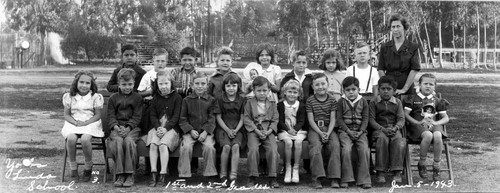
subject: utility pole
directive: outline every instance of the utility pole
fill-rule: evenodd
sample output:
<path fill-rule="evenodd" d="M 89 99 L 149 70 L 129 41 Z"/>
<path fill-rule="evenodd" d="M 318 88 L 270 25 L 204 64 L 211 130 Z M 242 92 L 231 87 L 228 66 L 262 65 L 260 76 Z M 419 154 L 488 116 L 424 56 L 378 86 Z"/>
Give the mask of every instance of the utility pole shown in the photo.
<path fill-rule="evenodd" d="M 205 43 L 206 47 L 207 55 L 207 61 L 210 62 L 211 55 L 211 51 L 210 46 L 211 46 L 210 41 L 211 41 L 210 38 L 211 37 L 210 26 L 211 21 L 210 18 L 211 5 L 210 1 L 212 0 L 207 0 L 208 5 L 207 14 L 207 34 Z"/>

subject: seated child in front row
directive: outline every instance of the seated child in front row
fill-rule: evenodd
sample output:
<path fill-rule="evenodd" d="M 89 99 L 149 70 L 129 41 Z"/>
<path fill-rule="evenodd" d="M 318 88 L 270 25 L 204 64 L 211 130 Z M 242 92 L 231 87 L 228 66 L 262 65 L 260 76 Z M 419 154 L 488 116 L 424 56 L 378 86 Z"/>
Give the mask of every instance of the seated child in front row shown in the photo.
<path fill-rule="evenodd" d="M 315 189 L 323 188 L 319 178 L 327 177 L 327 178 L 331 179 L 331 188 L 339 188 L 339 180 L 341 176 L 341 171 L 340 148 L 339 139 L 334 129 L 336 118 L 337 102 L 333 96 L 327 93 L 328 84 L 328 80 L 325 74 L 321 73 L 313 75 L 313 84 L 314 94 L 307 99 L 306 106 L 307 117 L 311 131 L 308 133 L 309 149 L 309 153 L 311 160 L 310 169 L 311 167 L 312 185 Z M 328 160 L 326 172 L 323 161 L 324 158 Z M 324 145 L 326 148 L 326 155 L 322 155 Z"/>
<path fill-rule="evenodd" d="M 136 143 L 139 138 L 139 136 L 141 129 L 137 127 L 141 119 L 143 106 L 143 100 L 140 94 L 133 91 L 134 83 L 135 71 L 128 68 L 124 68 L 119 71 L 117 76 L 118 82 L 119 92 L 110 96 L 108 103 L 108 122 L 111 132 L 109 137 L 105 143 L 115 162 L 115 172 L 117 179 L 114 183 L 114 187 L 131 187 L 134 183 L 134 174 L 136 170 L 137 160 Z"/>
<path fill-rule="evenodd" d="M 245 145 L 244 140 L 243 126 L 244 106 L 246 101 L 244 97 L 240 95 L 242 82 L 240 77 L 235 73 L 229 73 L 224 76 L 222 81 L 223 95 L 217 98 L 218 108 L 215 109 L 216 119 L 218 124 L 216 128 L 216 139 L 222 149 L 221 159 L 220 176 L 222 183 L 228 180 L 228 175 L 227 171 L 230 153 L 232 155 L 230 160 L 231 166 L 229 177 L 230 182 L 227 185 L 231 184 L 237 177 L 238 166 L 240 157 L 240 148 Z"/>
<path fill-rule="evenodd" d="M 393 96 L 397 87 L 397 83 L 391 76 L 384 76 L 379 79 L 378 84 L 379 96 L 377 96 L 370 101 L 369 116 L 370 129 L 372 130 L 373 139 L 375 143 L 376 153 L 376 158 L 375 169 L 377 172 L 377 183 L 385 183 L 385 179 L 384 172 L 389 171 L 393 172 L 393 179 L 398 183 L 402 183 L 401 174 L 403 167 L 403 162 L 405 153 L 406 139 L 402 134 L 402 128 L 404 130 L 405 120 L 402 102 Z"/>
<path fill-rule="evenodd" d="M 76 143 L 79 137 L 81 138 L 82 149 L 85 159 L 84 171 L 81 180 L 85 182 L 90 181 L 93 163 L 92 162 L 92 146 L 91 141 L 92 137 L 104 137 L 101 119 L 101 110 L 103 107 L 104 100 L 102 95 L 97 93 L 98 89 L 93 74 L 88 71 L 79 71 L 75 76 L 69 92 L 64 94 L 62 100 L 64 107 L 64 114 L 65 122 L 61 132 L 62 136 L 67 140 L 66 144 L 69 157 L 69 163 L 71 171 L 71 180 L 75 182 L 79 181 L 76 158 Z"/>
<path fill-rule="evenodd" d="M 182 98 L 175 90 L 172 86 L 172 79 L 169 72 L 162 70 L 157 73 L 157 79 L 152 84 L 152 90 L 153 98 L 150 107 L 150 117 L 152 128 L 148 133 L 147 144 L 150 148 L 151 179 L 149 187 L 162 186 L 166 184 L 165 179 L 166 181 L 167 168 L 169 160 L 169 151 L 175 151 L 179 144 L 181 131 L 178 125 L 181 110 Z M 158 158 L 158 150 L 160 155 L 161 169 L 159 179 L 158 178 L 157 162 Z"/>
<path fill-rule="evenodd" d="M 203 143 L 203 153 L 204 167 L 203 176 L 216 176 L 217 172 L 215 165 L 216 151 L 214 146 L 215 144 L 214 132 L 216 125 L 214 111 L 216 107 L 216 100 L 206 92 L 208 83 L 208 76 L 202 72 L 198 72 L 193 76 L 193 81 L 191 85 L 193 92 L 183 99 L 179 124 L 184 134 L 180 148 L 180 155 L 178 167 L 180 178 L 189 178 L 192 176 L 191 171 L 191 164 L 193 145 L 197 142 Z"/>
<path fill-rule="evenodd" d="M 284 100 L 278 103 L 277 108 L 279 113 L 278 134 L 278 139 L 285 142 L 285 162 L 286 170 L 284 180 L 285 184 L 290 182 L 299 183 L 299 168 L 302 152 L 302 142 L 307 136 L 307 126 L 305 125 L 306 115 L 305 103 L 300 102 L 303 95 L 300 83 L 296 79 L 291 79 L 283 85 L 281 93 L 282 97 Z M 294 161 L 293 170 L 291 165 L 292 155 L 294 156 Z M 295 152 L 292 153 L 292 147 L 295 146 Z"/>
<path fill-rule="evenodd" d="M 425 163 L 430 144 L 433 143 L 434 160 L 433 167 L 433 181 L 440 181 L 440 163 L 443 143 L 442 138 L 446 138 L 447 134 L 444 132 L 443 125 L 448 123 L 449 118 L 446 112 L 448 104 L 448 102 L 444 99 L 439 98 L 433 94 L 435 90 L 436 82 L 436 77 L 432 74 L 423 74 L 419 80 L 419 91 L 414 95 L 410 96 L 403 101 L 406 119 L 411 123 L 408 129 L 410 139 L 415 140 L 421 139 L 420 148 L 420 158 L 418 165 L 419 175 L 423 178 L 427 178 L 428 176 Z M 436 116 L 432 116 L 424 117 L 425 113 L 422 108 L 429 105 L 434 107 L 435 111 L 431 113 L 438 113 L 440 119 L 437 119 Z"/>
<path fill-rule="evenodd" d="M 354 177 L 351 159 L 351 153 L 353 144 L 354 144 L 358 154 L 357 175 L 356 184 L 361 185 L 365 189 L 371 188 L 371 181 L 369 167 L 370 150 L 368 146 L 367 131 L 369 116 L 369 107 L 367 101 L 359 93 L 359 79 L 349 76 L 344 79 L 342 83 L 344 94 L 338 102 L 337 114 L 337 118 L 340 129 L 339 133 L 340 143 L 341 143 L 342 171 L 341 187 L 344 188 L 348 187 L 348 182 L 355 182 Z"/>
<path fill-rule="evenodd" d="M 276 180 L 277 174 L 277 158 L 278 154 L 277 149 L 277 145 L 275 135 L 277 131 L 277 126 L 279 119 L 276 103 L 272 97 L 268 97 L 271 89 L 271 84 L 265 77 L 259 76 L 254 79 L 252 84 L 255 97 L 248 100 L 245 106 L 244 119 L 244 125 L 248 132 L 247 136 L 248 144 L 248 158 L 247 158 L 249 174 L 249 182 L 246 187 L 254 187 L 256 179 L 259 175 L 258 169 L 259 153 L 259 147 L 261 144 L 264 146 L 266 153 L 267 166 L 269 169 L 270 185 L 271 189 L 280 187 Z"/>

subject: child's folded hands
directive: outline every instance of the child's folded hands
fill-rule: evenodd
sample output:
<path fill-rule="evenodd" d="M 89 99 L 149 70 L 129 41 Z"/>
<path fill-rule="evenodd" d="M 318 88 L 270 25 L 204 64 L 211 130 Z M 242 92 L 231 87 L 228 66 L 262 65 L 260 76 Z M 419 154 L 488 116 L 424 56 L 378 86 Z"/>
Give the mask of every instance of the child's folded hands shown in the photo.
<path fill-rule="evenodd" d="M 289 132 L 287 133 L 293 136 L 296 136 L 297 135 L 297 131 L 293 129 L 290 129 L 286 132 Z"/>
<path fill-rule="evenodd" d="M 199 133 L 198 141 L 203 142 L 204 142 L 208 134 L 206 131 L 203 131 L 200 135 Z"/>
<path fill-rule="evenodd" d="M 156 133 L 159 138 L 161 138 L 165 135 L 167 131 L 166 128 L 162 127 L 158 127 L 157 129 L 157 133 Z"/>
<path fill-rule="evenodd" d="M 199 137 L 199 133 L 195 130 L 194 129 L 190 131 L 191 137 L 194 139 L 198 139 Z"/>

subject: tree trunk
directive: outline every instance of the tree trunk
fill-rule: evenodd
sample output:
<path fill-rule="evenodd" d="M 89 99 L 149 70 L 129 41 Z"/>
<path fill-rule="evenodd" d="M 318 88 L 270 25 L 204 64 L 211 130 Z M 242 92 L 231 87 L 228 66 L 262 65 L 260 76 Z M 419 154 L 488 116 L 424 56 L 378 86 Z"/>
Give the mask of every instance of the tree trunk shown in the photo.
<path fill-rule="evenodd" d="M 480 62 L 480 25 L 479 16 L 478 7 L 476 4 L 476 9 L 477 25 L 477 46 L 476 61 L 476 65 L 479 66 Z"/>
<path fill-rule="evenodd" d="M 429 54 L 431 61 L 431 65 L 432 63 L 433 68 L 435 68 L 435 65 L 433 56 L 433 52 L 432 48 L 430 44 L 430 40 L 427 27 L 426 22 L 424 22 L 424 25 L 426 33 L 427 39 L 427 43 Z"/>
<path fill-rule="evenodd" d="M 439 42 L 439 62 L 440 68 L 443 68 L 442 59 L 442 31 L 441 27 L 442 23 L 440 20 L 438 23 Z"/>
<path fill-rule="evenodd" d="M 467 63 L 466 50 L 466 28 L 464 23 L 463 28 L 463 68 L 464 70 Z"/>
<path fill-rule="evenodd" d="M 339 32 L 340 28 L 339 27 L 339 22 L 337 18 L 336 20 L 336 29 L 337 29 L 336 33 L 337 45 L 340 47 L 341 46 L 340 41 L 340 37 Z M 340 48 L 339 49 L 340 51 Z"/>
<path fill-rule="evenodd" d="M 425 52 L 424 46 L 427 46 L 425 45 L 424 45 L 422 40 L 418 32 L 416 35 L 417 37 L 417 39 L 420 43 L 419 50 L 418 54 L 419 52 L 419 59 L 421 59 L 421 54 L 420 50 L 423 50 L 421 51 Z M 426 68 L 428 68 L 427 55 L 428 54 L 422 53 L 424 55 L 424 59 L 426 66 Z"/>
<path fill-rule="evenodd" d="M 488 69 L 487 64 L 487 43 L 486 39 L 487 41 L 486 29 L 487 25 L 486 27 L 486 21 L 485 19 L 483 25 L 484 41 L 484 50 L 483 57 L 484 55 L 483 60 L 485 69 Z"/>
<path fill-rule="evenodd" d="M 46 50 L 45 47 L 45 39 L 46 37 L 45 32 L 43 32 L 39 35 L 41 35 L 40 54 L 39 57 L 39 61 L 43 62 L 42 63 L 42 65 L 46 66 L 47 64 L 47 63 L 45 55 L 46 55 L 45 50 Z"/>
<path fill-rule="evenodd" d="M 319 39 L 318 28 L 318 24 L 316 23 L 318 23 L 317 19 L 313 19 L 315 20 L 315 28 L 316 42 L 317 48 L 321 47 L 320 46 Z"/>
<path fill-rule="evenodd" d="M 452 61 L 455 68 L 457 68 L 457 62 L 456 64 L 457 57 L 455 43 L 455 24 L 453 21 L 452 26 L 452 38 L 453 52 L 452 57 L 453 55 L 453 61 Z"/>
<path fill-rule="evenodd" d="M 494 13 L 494 43 L 493 60 L 493 64 L 495 72 L 497 70 L 496 63 L 496 52 L 497 36 L 497 26 L 496 13 Z"/>

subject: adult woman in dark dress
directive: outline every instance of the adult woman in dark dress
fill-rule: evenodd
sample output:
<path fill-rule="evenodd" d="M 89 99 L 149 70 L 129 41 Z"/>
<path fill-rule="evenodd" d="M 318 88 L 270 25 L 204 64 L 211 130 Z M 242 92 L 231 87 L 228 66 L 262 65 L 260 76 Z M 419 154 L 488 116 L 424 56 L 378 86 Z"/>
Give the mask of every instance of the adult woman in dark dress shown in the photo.
<path fill-rule="evenodd" d="M 409 25 L 406 20 L 406 19 L 394 14 L 390 19 L 390 28 L 394 39 L 380 46 L 378 70 L 380 77 L 387 75 L 388 76 L 392 76 L 398 83 L 395 95 L 409 95 L 415 93 L 414 84 L 414 79 L 417 73 L 420 69 L 420 63 L 418 55 L 418 45 L 410 42 L 406 37 L 406 32 L 409 28 Z"/>

